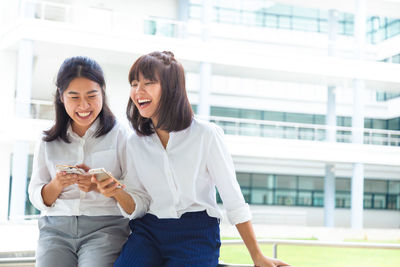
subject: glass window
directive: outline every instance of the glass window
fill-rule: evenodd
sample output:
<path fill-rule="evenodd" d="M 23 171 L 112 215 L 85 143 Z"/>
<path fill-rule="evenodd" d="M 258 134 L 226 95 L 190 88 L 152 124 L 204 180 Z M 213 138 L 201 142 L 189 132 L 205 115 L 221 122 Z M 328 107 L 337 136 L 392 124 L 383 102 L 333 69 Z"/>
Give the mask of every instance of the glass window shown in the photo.
<path fill-rule="evenodd" d="M 302 123 L 307 123 L 312 124 L 314 120 L 314 118 L 312 114 L 308 114 L 292 113 L 287 113 L 286 116 L 286 120 L 287 122 Z"/>
<path fill-rule="evenodd" d="M 400 130 L 400 118 L 395 118 L 393 119 L 389 119 L 388 122 L 388 129 L 391 130 Z"/>
<path fill-rule="evenodd" d="M 351 204 L 351 199 L 350 192 L 336 192 L 335 196 L 336 202 L 336 207 L 339 208 L 350 208 Z"/>
<path fill-rule="evenodd" d="M 317 207 L 319 206 L 320 207 L 324 205 L 324 197 L 323 192 L 314 192 L 313 195 L 313 206 L 317 206 Z"/>
<path fill-rule="evenodd" d="M 312 206 L 312 192 L 306 192 L 300 191 L 298 194 L 298 205 L 307 206 Z"/>
<path fill-rule="evenodd" d="M 377 129 L 387 129 L 387 120 L 377 119 L 371 119 L 372 127 L 370 128 Z"/>
<path fill-rule="evenodd" d="M 282 175 L 276 175 L 276 187 L 280 189 L 296 189 L 297 187 L 297 181 L 296 176 Z"/>
<path fill-rule="evenodd" d="M 285 121 L 285 113 L 281 112 L 268 111 L 264 111 L 264 120 L 277 121 Z"/>
<path fill-rule="evenodd" d="M 364 118 L 364 128 L 372 128 L 372 119 L 370 119 L 366 118 L 365 120 Z"/>
<path fill-rule="evenodd" d="M 324 188 L 324 179 L 321 177 L 315 177 L 303 176 L 299 176 L 299 189 L 316 190 L 323 190 Z"/>
<path fill-rule="evenodd" d="M 280 205 L 291 206 L 296 205 L 296 192 L 291 190 L 276 190 L 275 195 L 275 204 Z"/>
<path fill-rule="evenodd" d="M 387 181 L 385 180 L 365 180 L 364 185 L 364 192 L 379 193 L 387 193 Z"/>
<path fill-rule="evenodd" d="M 251 192 L 251 204 L 269 204 L 269 205 L 273 204 L 273 192 L 266 189 L 259 189 L 253 188 Z"/>
<path fill-rule="evenodd" d="M 236 173 L 237 181 L 238 181 L 240 186 L 243 187 L 250 187 L 251 185 L 251 174 L 247 173 Z"/>
<path fill-rule="evenodd" d="M 388 195 L 388 198 L 387 209 L 400 209 L 400 195 L 398 194 L 396 195 Z"/>
<path fill-rule="evenodd" d="M 353 118 L 349 117 L 338 116 L 337 119 L 337 126 L 351 127 L 352 125 L 352 119 Z"/>
<path fill-rule="evenodd" d="M 373 194 L 364 194 L 364 198 L 363 200 L 364 204 L 364 208 L 368 209 L 373 208 Z"/>
<path fill-rule="evenodd" d="M 335 181 L 335 188 L 337 194 L 337 191 L 351 191 L 351 180 L 348 178 L 336 178 Z"/>
<path fill-rule="evenodd" d="M 197 114 L 197 104 L 192 104 L 191 106 L 194 113 L 195 114 Z"/>
<path fill-rule="evenodd" d="M 230 118 L 239 118 L 240 111 L 239 109 L 222 107 L 217 107 L 213 106 L 210 108 L 210 112 L 211 116 L 232 117 Z"/>
<path fill-rule="evenodd" d="M 389 38 L 399 34 L 400 32 L 400 20 L 399 20 L 391 22 L 388 26 L 387 24 L 387 38 Z"/>
<path fill-rule="evenodd" d="M 387 193 L 394 194 L 400 194 L 400 181 L 388 181 L 389 185 L 388 184 L 389 192 Z"/>
<path fill-rule="evenodd" d="M 314 115 L 314 122 L 312 123 L 317 124 L 324 125 L 325 123 L 325 116 L 323 115 Z"/>
<path fill-rule="evenodd" d="M 242 109 L 240 111 L 240 118 L 251 119 L 261 120 L 262 118 L 262 111 L 258 110 Z"/>
<path fill-rule="evenodd" d="M 382 209 L 386 208 L 386 195 L 382 194 L 376 194 L 374 195 L 373 208 L 376 209 Z"/>
<path fill-rule="evenodd" d="M 253 174 L 252 179 L 252 185 L 253 187 L 272 188 L 274 187 L 274 175 L 266 174 Z"/>

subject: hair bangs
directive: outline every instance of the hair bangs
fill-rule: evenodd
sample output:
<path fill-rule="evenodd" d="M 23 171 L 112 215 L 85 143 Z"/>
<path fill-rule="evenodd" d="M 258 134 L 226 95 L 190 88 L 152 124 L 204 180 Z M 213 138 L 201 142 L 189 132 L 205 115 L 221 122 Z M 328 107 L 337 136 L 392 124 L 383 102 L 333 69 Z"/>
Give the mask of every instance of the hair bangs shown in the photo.
<path fill-rule="evenodd" d="M 129 82 L 132 83 L 132 81 L 137 80 L 138 82 L 140 74 L 142 74 L 144 78 L 149 80 L 152 81 L 158 82 L 159 80 L 160 70 L 162 66 L 159 65 L 161 65 L 158 59 L 152 56 L 148 55 L 144 55 L 138 59 L 132 67 L 129 73 Z"/>

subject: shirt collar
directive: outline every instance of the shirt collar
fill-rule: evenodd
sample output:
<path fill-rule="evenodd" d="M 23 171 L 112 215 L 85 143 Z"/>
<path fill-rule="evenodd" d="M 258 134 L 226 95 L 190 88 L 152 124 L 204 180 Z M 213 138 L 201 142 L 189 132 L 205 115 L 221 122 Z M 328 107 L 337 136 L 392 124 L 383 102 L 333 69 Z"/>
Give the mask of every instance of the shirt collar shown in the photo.
<path fill-rule="evenodd" d="M 84 138 L 84 139 L 90 136 L 93 136 L 95 132 L 96 132 L 99 126 L 100 122 L 99 123 L 99 118 L 96 118 L 96 119 L 89 128 L 84 135 L 84 136 L 81 137 L 75 133 L 72 129 L 72 125 L 70 120 L 67 130 L 67 135 L 71 137 Z"/>

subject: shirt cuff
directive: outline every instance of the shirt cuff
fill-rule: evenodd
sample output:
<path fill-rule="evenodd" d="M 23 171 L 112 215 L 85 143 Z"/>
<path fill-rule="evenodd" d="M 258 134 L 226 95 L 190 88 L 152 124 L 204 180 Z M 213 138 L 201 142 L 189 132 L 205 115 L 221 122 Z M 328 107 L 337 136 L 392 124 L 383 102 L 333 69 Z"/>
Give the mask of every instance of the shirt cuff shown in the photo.
<path fill-rule="evenodd" d="M 227 215 L 229 222 L 233 225 L 246 222 L 251 220 L 251 214 L 249 206 L 246 202 L 244 205 L 236 209 L 227 211 Z"/>
<path fill-rule="evenodd" d="M 130 219 L 131 220 L 142 217 L 145 215 L 145 212 L 143 212 L 143 205 L 141 199 L 133 194 L 130 193 L 126 191 L 132 198 L 134 200 L 135 204 L 135 210 L 130 214 L 129 214 L 122 208 L 118 202 L 117 201 L 117 206 L 118 206 L 123 216 Z"/>
<path fill-rule="evenodd" d="M 44 203 L 42 195 L 42 191 L 44 186 L 46 186 L 46 183 L 38 188 L 34 194 L 34 205 L 37 209 L 41 211 L 45 211 L 50 209 L 54 207 L 56 201 L 50 206 L 48 206 Z"/>

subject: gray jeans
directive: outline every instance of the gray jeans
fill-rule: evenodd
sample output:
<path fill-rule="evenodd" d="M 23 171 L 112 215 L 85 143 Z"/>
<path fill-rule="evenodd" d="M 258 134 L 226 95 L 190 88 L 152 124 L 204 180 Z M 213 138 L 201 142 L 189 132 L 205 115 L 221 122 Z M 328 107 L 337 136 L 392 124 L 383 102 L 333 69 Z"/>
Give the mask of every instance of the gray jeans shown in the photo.
<path fill-rule="evenodd" d="M 39 225 L 40 235 L 36 252 L 36 267 L 51 267 L 55 266 L 60 267 L 111 267 L 119 255 L 122 248 L 128 237 L 130 232 L 129 225 L 129 220 L 119 216 L 44 216 L 39 219 Z"/>

